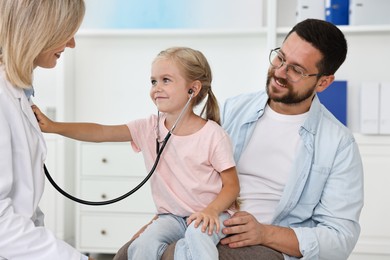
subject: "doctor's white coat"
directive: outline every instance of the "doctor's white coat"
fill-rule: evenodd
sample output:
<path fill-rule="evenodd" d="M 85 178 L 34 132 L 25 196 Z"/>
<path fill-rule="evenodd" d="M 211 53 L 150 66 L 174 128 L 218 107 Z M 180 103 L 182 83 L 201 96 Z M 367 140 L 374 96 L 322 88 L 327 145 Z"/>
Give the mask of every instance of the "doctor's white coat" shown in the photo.
<path fill-rule="evenodd" d="M 49 230 L 43 227 L 43 215 L 38 206 L 44 187 L 44 180 L 43 165 L 46 155 L 46 147 L 44 139 L 29 103 L 22 89 L 13 87 L 6 79 L 4 68 L 0 64 L 0 259 L 19 260 L 66 260 L 80 260 L 81 254 L 63 241 L 55 238 L 54 234 Z"/>

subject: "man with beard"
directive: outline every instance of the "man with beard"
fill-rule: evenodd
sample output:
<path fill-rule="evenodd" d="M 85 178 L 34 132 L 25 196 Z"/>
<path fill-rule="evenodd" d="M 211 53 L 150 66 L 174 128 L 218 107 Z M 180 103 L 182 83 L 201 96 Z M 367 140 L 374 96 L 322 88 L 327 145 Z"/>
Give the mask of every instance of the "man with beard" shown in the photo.
<path fill-rule="evenodd" d="M 262 245 L 284 254 L 285 259 L 297 258 L 310 259 L 347 259 L 357 242 L 360 231 L 359 218 L 363 203 L 363 172 L 360 154 L 353 136 L 348 129 L 333 116 L 320 102 L 316 94 L 326 89 L 334 80 L 334 74 L 346 58 L 347 44 L 343 33 L 333 24 L 320 20 L 308 19 L 297 24 L 287 35 L 281 47 L 271 51 L 269 57 L 270 65 L 267 79 L 266 92 L 251 93 L 232 98 L 225 103 L 223 111 L 223 126 L 232 138 L 241 188 L 240 197 L 242 210 L 225 222 L 225 234 L 231 235 L 220 242 L 232 248 L 244 249 L 248 259 L 257 254 L 261 247 L 253 245 Z M 255 259 L 270 259 L 257 257 Z"/>
<path fill-rule="evenodd" d="M 335 79 L 334 74 L 345 60 L 347 52 L 347 44 L 343 33 L 331 23 L 314 19 L 308 19 L 297 24 L 287 35 L 281 47 L 271 50 L 269 58 L 270 64 L 266 85 L 266 91 L 241 95 L 227 100 L 223 108 L 223 126 L 232 139 L 240 184 L 240 211 L 224 222 L 226 228 L 222 231 L 228 235 L 218 246 L 220 259 L 311 259 L 347 259 L 357 242 L 360 232 L 359 218 L 363 203 L 363 168 L 358 147 L 351 132 L 330 113 L 320 102 L 316 94 L 326 89 Z M 173 259 L 174 244 L 167 247 L 162 259 Z"/>

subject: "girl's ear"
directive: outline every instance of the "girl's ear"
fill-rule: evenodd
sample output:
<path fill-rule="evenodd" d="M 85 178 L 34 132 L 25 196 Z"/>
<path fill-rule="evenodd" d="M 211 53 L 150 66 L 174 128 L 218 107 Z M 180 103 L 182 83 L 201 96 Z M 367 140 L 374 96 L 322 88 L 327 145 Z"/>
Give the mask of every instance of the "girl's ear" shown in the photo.
<path fill-rule="evenodd" d="M 191 89 L 192 90 L 194 94 L 194 96 L 197 96 L 200 91 L 201 91 L 202 87 L 202 85 L 200 81 L 198 80 L 197 80 L 193 82 L 192 83 L 189 91 L 189 93 Z M 189 94 L 191 94 L 190 92 Z"/>
<path fill-rule="evenodd" d="M 318 82 L 316 88 L 316 92 L 320 92 L 324 91 L 327 87 L 331 85 L 331 84 L 334 80 L 335 79 L 334 75 L 330 75 L 328 76 L 322 76 Z"/>

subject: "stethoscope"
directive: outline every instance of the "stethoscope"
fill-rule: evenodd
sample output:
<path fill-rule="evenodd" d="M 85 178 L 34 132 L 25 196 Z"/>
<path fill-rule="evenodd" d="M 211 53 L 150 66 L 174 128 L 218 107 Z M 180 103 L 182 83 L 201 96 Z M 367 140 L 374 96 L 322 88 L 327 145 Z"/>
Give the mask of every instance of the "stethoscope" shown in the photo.
<path fill-rule="evenodd" d="M 190 96 L 187 102 L 173 125 L 164 138 L 162 142 L 159 141 L 159 129 L 160 113 L 158 110 L 157 124 L 156 131 L 157 129 L 156 138 L 156 150 L 157 156 L 153 165 L 149 173 L 138 185 L 128 192 L 116 198 L 104 201 L 89 201 L 78 198 L 71 195 L 58 186 L 51 176 L 44 164 L 44 171 L 47 178 L 54 188 L 60 193 L 64 196 L 71 200 L 81 204 L 93 206 L 99 206 L 112 204 L 120 201 L 126 198 L 134 193 L 138 190 L 148 181 L 155 171 L 160 159 L 162 153 L 168 141 L 177 125 L 180 121 L 182 116 L 188 107 L 194 95 L 194 92 L 191 88 L 188 92 Z"/>

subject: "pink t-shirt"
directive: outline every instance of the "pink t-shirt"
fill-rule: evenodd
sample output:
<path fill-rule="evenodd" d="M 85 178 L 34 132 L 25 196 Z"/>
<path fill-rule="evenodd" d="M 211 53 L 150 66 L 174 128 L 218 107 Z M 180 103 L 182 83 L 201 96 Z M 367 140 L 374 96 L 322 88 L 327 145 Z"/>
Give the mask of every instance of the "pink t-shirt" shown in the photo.
<path fill-rule="evenodd" d="M 185 136 L 177 136 L 172 134 L 160 158 L 160 161 L 155 172 L 150 180 L 153 198 L 159 214 L 164 213 L 171 213 L 183 217 L 188 216 L 194 212 L 201 211 L 216 198 L 222 187 L 222 182 L 220 176 L 220 172 L 235 166 L 230 139 L 226 132 L 214 121 L 208 120 L 202 129 L 193 134 Z M 130 122 L 127 125 L 131 133 L 133 140 L 132 145 L 134 150 L 138 152 L 142 151 L 147 171 L 151 169 L 157 156 L 156 151 L 156 134 L 157 116 L 153 115 L 146 119 L 141 119 Z M 160 116 L 160 141 L 162 141 L 168 132 L 164 124 L 165 116 Z"/>

